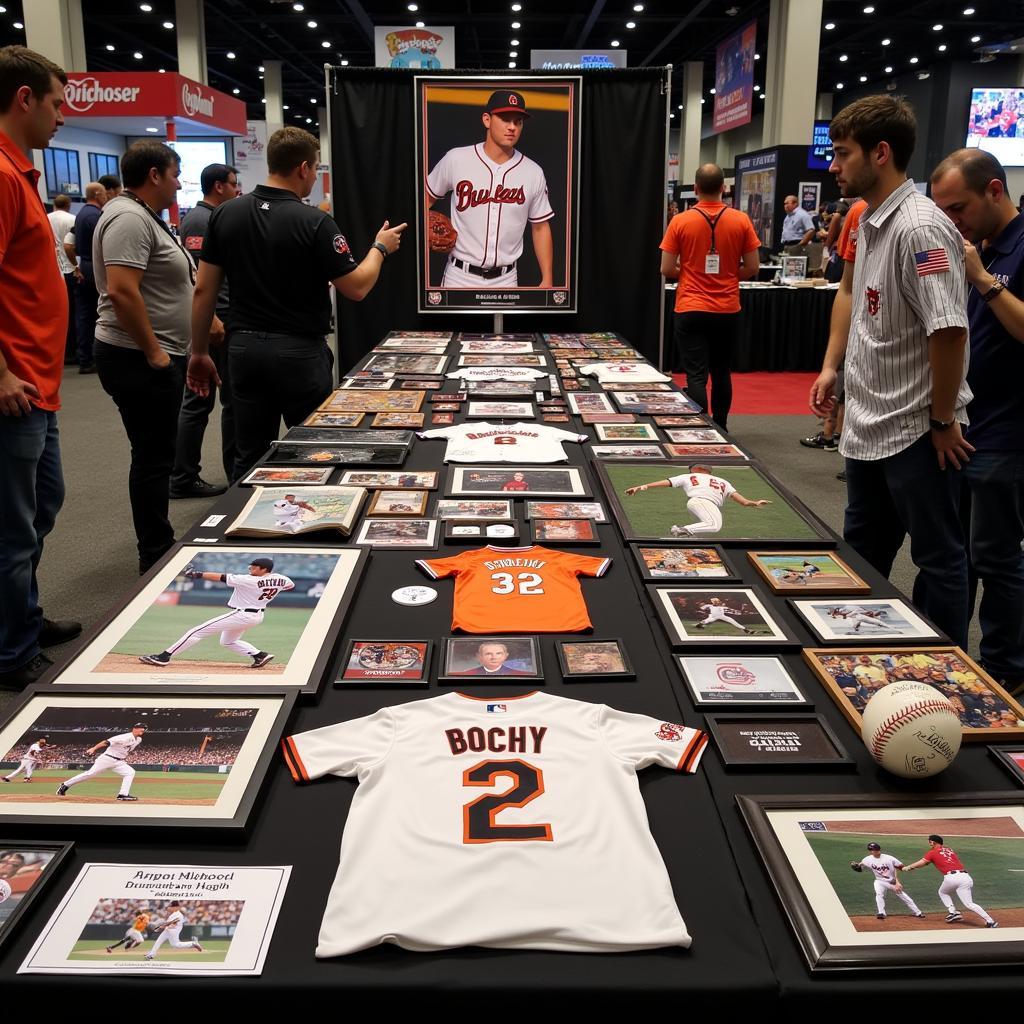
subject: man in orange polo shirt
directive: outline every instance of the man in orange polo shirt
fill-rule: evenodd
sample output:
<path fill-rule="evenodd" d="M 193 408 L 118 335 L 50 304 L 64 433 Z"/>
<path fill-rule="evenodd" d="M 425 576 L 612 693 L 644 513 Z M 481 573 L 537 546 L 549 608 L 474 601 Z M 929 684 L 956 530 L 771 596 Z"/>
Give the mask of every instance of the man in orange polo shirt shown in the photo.
<path fill-rule="evenodd" d="M 61 110 L 67 78 L 63 70 L 45 57 L 18 45 L 0 48 L 0 482 L 0 686 L 18 690 L 36 680 L 52 664 L 40 649 L 72 638 L 82 630 L 78 623 L 46 621 L 39 606 L 36 573 L 45 536 L 51 531 L 64 496 L 56 417 L 68 319 L 67 293 L 53 246 L 53 236 L 37 186 L 39 175 L 32 162 L 31 150 L 46 148 L 63 121 Z"/>
<path fill-rule="evenodd" d="M 732 397 L 730 366 L 740 313 L 739 282 L 756 276 L 759 268 L 759 239 L 747 214 L 722 204 L 724 174 L 717 164 L 704 164 L 695 173 L 696 207 L 672 218 L 662 242 L 661 272 L 667 279 L 678 279 L 675 308 L 673 371 L 681 364 L 687 378 L 686 393 L 706 411 L 708 407 L 707 382 L 710 371 L 712 386 L 711 410 L 714 421 L 725 430 Z"/>

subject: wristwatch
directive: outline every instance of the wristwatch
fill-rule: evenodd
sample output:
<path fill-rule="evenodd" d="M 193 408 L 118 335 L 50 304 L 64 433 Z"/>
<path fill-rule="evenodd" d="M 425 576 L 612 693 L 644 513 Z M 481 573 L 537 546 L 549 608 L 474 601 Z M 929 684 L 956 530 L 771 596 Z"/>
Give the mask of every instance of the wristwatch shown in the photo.
<path fill-rule="evenodd" d="M 944 431 L 950 428 L 956 421 L 955 419 L 948 421 L 946 421 L 930 418 L 929 422 L 931 429 L 938 431 Z"/>
<path fill-rule="evenodd" d="M 388 250 L 384 244 L 378 241 L 376 241 L 372 244 L 371 248 L 376 249 L 381 253 L 383 259 L 387 259 L 389 254 Z"/>
<path fill-rule="evenodd" d="M 980 296 L 983 302 L 988 303 L 995 297 L 1005 290 L 1005 285 L 1001 282 L 997 280 L 991 289 Z"/>

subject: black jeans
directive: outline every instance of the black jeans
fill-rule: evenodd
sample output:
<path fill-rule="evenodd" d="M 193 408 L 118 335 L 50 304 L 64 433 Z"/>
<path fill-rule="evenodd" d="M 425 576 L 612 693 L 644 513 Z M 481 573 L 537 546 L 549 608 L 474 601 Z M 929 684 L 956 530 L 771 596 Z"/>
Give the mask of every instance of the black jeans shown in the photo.
<path fill-rule="evenodd" d="M 714 421 L 725 430 L 732 400 L 731 357 L 737 335 L 740 313 L 685 312 L 675 314 L 674 329 L 675 349 L 687 378 L 685 391 L 705 412 L 708 408 L 707 383 L 710 372 L 712 386 L 711 409 Z"/>
<path fill-rule="evenodd" d="M 76 286 L 75 314 L 77 333 L 77 354 L 79 367 L 92 366 L 95 342 L 95 329 L 98 317 L 97 307 L 99 298 L 90 264 L 83 263 L 81 268 L 83 276 Z"/>
<path fill-rule="evenodd" d="M 178 424 L 175 461 L 171 479 L 171 491 L 187 489 L 200 478 L 202 447 L 205 430 L 219 394 L 221 405 L 222 460 L 226 479 L 232 481 L 236 454 L 234 416 L 228 358 L 224 344 L 209 349 L 221 380 L 220 388 L 211 388 L 207 397 L 202 397 L 185 387 Z"/>
<path fill-rule="evenodd" d="M 185 357 L 172 357 L 169 367 L 157 370 L 151 368 L 141 350 L 123 348 L 98 341 L 95 347 L 95 360 L 101 384 L 117 406 L 131 446 L 131 461 L 129 473 L 129 495 L 138 546 L 140 572 L 147 571 L 174 543 L 174 533 L 168 517 L 170 475 L 174 464 L 177 423 L 181 404 L 185 365 Z"/>
<path fill-rule="evenodd" d="M 260 460 L 278 436 L 282 417 L 288 427 L 300 424 L 326 399 L 333 389 L 333 355 L 322 338 L 268 333 L 233 332 L 227 339 L 234 408 L 237 452 L 234 479 L 241 477 Z"/>

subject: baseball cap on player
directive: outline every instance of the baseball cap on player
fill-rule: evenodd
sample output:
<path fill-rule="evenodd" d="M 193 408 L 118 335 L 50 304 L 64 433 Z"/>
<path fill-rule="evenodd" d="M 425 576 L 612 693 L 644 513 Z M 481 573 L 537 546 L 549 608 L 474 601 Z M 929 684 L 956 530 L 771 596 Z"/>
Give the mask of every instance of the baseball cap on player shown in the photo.
<path fill-rule="evenodd" d="M 873 842 L 868 844 L 867 845 L 867 850 L 880 850 L 881 848 L 879 844 Z"/>
<path fill-rule="evenodd" d="M 257 557 L 252 560 L 250 564 L 270 570 L 274 568 L 274 563 L 272 559 L 268 557 Z"/>
<path fill-rule="evenodd" d="M 520 93 L 509 90 L 500 90 L 492 93 L 485 107 L 485 113 L 516 113 L 528 118 L 532 115 L 527 111 L 525 100 Z"/>
<path fill-rule="evenodd" d="M 148 728 L 146 724 L 136 722 L 132 727 L 132 729 L 141 729 L 145 730 Z"/>

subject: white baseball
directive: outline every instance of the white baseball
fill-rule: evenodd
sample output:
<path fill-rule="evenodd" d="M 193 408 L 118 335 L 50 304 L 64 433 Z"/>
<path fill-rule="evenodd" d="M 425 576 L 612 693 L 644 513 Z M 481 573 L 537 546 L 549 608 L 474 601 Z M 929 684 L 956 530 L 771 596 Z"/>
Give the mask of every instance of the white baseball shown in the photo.
<path fill-rule="evenodd" d="M 869 699 L 862 717 L 862 739 L 876 762 L 893 774 L 906 778 L 922 778 L 937 774 L 950 766 L 959 751 L 962 739 L 962 728 L 959 717 L 952 703 L 936 689 L 924 683 L 904 680 L 884 686 Z"/>
<path fill-rule="evenodd" d="M 0 879 L 0 903 L 4 902 L 11 897 L 13 890 L 9 883 L 5 879 Z"/>

